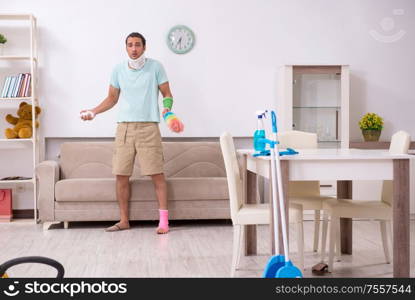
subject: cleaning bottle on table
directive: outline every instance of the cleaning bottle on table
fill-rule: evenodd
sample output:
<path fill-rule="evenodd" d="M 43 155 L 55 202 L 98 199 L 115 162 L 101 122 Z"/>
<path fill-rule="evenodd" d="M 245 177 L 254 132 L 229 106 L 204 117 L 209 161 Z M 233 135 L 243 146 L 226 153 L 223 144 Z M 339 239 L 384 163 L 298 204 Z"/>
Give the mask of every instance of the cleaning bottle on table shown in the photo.
<path fill-rule="evenodd" d="M 257 120 L 257 128 L 255 132 L 254 131 L 253 143 L 254 149 L 255 151 L 254 156 L 263 155 L 269 155 L 269 150 L 266 150 L 266 145 L 265 141 L 266 137 L 263 120 L 266 116 L 267 111 L 265 110 L 258 110 L 257 112 L 256 110 Z"/>

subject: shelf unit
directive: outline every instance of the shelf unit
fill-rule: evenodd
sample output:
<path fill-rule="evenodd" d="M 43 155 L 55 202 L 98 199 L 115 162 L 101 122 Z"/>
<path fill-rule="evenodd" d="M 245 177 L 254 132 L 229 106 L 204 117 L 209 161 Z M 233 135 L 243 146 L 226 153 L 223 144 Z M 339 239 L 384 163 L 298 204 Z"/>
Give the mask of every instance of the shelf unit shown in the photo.
<path fill-rule="evenodd" d="M 21 102 L 24 101 L 32 105 L 32 115 L 35 116 L 35 106 L 39 106 L 39 101 L 37 95 L 38 71 L 37 33 L 36 18 L 31 14 L 0 14 L 0 29 L 3 24 L 13 25 L 15 21 L 22 21 L 24 25 L 29 31 L 29 45 L 30 53 L 27 55 L 1 55 L 0 60 L 9 62 L 18 61 L 22 61 L 29 64 L 31 77 L 31 97 L 7 98 L 0 98 L 0 109 L 1 117 L 4 118 L 5 104 L 8 107 L 15 104 L 16 110 Z M 0 144 L 0 153 L 3 149 L 26 147 L 31 147 L 33 166 L 31 170 L 32 178 L 27 180 L 0 180 L 0 189 L 5 185 L 10 186 L 17 184 L 23 184 L 27 183 L 33 185 L 33 200 L 34 220 L 36 223 L 38 219 L 37 210 L 37 193 L 38 187 L 35 173 L 35 169 L 40 160 L 40 144 L 39 131 L 35 125 L 35 118 L 33 118 L 32 125 L 33 133 L 32 138 L 26 139 L 6 139 L 3 132 L 1 133 Z M 5 73 L 13 72 L 13 68 L 5 68 L 1 67 L 0 72 Z M 13 163 L 8 167 L 13 168 Z"/>
<path fill-rule="evenodd" d="M 280 130 L 283 131 L 295 130 L 318 133 L 319 147 L 349 148 L 349 65 L 285 65 L 280 68 L 278 90 L 278 97 L 276 103 L 276 108 L 278 113 Z"/>

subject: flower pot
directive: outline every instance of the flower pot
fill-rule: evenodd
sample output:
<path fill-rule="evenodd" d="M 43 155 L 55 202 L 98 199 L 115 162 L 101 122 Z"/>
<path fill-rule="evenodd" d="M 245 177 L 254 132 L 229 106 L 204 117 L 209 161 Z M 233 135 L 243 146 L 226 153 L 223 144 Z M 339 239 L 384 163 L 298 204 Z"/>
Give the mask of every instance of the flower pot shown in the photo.
<path fill-rule="evenodd" d="M 4 52 L 4 44 L 2 43 L 0 43 L 0 56 L 2 56 Z"/>
<path fill-rule="evenodd" d="M 381 130 L 362 130 L 362 133 L 365 141 L 378 141 L 380 137 L 381 133 Z"/>

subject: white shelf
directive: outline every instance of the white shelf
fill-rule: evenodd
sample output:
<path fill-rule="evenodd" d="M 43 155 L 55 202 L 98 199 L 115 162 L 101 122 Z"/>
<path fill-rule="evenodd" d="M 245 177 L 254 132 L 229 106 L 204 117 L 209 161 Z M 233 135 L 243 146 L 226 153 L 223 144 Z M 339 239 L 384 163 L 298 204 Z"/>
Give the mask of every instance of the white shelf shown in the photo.
<path fill-rule="evenodd" d="M 30 69 L 31 79 L 31 97 L 8 97 L 0 98 L 0 112 L 6 110 L 11 103 L 17 107 L 21 101 L 26 101 L 33 105 L 38 105 L 37 87 L 38 63 L 36 18 L 31 14 L 0 14 L 1 25 L 6 24 L 13 28 L 13 21 L 25 21 L 30 33 L 28 40 L 30 46 L 23 48 L 23 45 L 20 50 L 0 56 L 0 61 L 5 66 L 7 61 L 7 67 L 12 73 L 14 68 L 16 74 L 20 70 L 16 67 L 22 63 Z M 33 137 L 28 139 L 10 139 L 0 138 L 0 149 L 6 151 L 10 149 L 25 148 L 31 148 L 31 153 L 33 164 L 30 171 L 32 175 L 26 176 L 33 178 L 28 180 L 0 180 L 0 184 L 8 184 L 29 183 L 33 184 L 33 200 L 34 218 L 36 222 L 38 218 L 37 211 L 37 183 L 34 171 L 40 159 L 39 150 L 39 137 L 37 128 L 33 128 Z M 20 153 L 16 151 L 16 156 L 10 163 L 7 172 L 11 174 L 14 164 L 19 162 L 18 154 L 26 156 L 28 151 Z M 31 123 L 35 126 L 35 120 Z"/>
<path fill-rule="evenodd" d="M 37 19 L 31 14 L 1 14 L 0 16 L 0 20 L 24 20 Z"/>
<path fill-rule="evenodd" d="M 33 97 L 23 97 L 3 98 L 0 97 L 0 101 L 32 101 Z"/>
<path fill-rule="evenodd" d="M 32 179 L 29 179 L 25 180 L 0 180 L 0 184 L 11 184 L 15 183 L 13 184 L 29 183 L 34 183 L 34 180 Z"/>
<path fill-rule="evenodd" d="M 37 60 L 34 56 L 33 58 L 29 56 L 25 56 L 11 55 L 2 55 L 1 57 L 0 55 L 0 60 L 29 60 L 33 59 L 36 63 L 37 61 Z"/>
<path fill-rule="evenodd" d="M 0 142 L 11 143 L 26 142 L 33 142 L 33 141 L 32 137 L 31 139 L 0 139 Z"/>

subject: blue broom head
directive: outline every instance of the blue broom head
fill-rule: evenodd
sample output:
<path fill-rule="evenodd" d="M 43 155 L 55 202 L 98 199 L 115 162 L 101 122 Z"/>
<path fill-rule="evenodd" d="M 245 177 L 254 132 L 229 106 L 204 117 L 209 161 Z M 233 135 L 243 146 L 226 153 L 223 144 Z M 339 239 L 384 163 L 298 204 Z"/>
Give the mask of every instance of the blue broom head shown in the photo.
<path fill-rule="evenodd" d="M 275 278 L 303 278 L 302 272 L 296 266 L 295 267 L 291 261 L 289 261 L 285 263 L 283 267 L 279 268 L 276 274 Z"/>
<path fill-rule="evenodd" d="M 271 256 L 264 270 L 262 278 L 275 278 L 277 273 L 277 272 L 280 268 L 285 266 L 285 261 L 284 256 L 280 255 Z"/>

